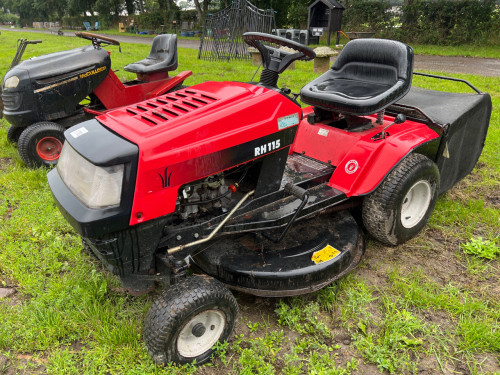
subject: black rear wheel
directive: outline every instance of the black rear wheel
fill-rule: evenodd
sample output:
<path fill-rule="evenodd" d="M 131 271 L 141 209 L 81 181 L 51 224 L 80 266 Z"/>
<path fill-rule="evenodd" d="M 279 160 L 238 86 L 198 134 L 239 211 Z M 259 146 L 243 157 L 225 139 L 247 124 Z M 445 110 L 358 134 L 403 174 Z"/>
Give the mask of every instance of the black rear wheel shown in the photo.
<path fill-rule="evenodd" d="M 11 143 L 16 148 L 21 134 L 26 128 L 27 127 L 20 127 L 10 126 L 7 132 L 7 139 L 9 143 Z"/>
<path fill-rule="evenodd" d="M 437 165 L 424 155 L 414 153 L 409 155 L 398 164 L 375 191 L 364 199 L 363 206 L 363 222 L 369 233 L 379 241 L 391 245 L 397 245 L 405 242 L 416 236 L 425 226 L 434 209 L 438 195 L 440 183 L 440 177 Z"/>
<path fill-rule="evenodd" d="M 166 290 L 155 302 L 147 314 L 144 322 L 143 335 L 146 346 L 151 357 L 160 365 L 165 365 L 169 363 L 186 364 L 195 361 L 198 366 L 208 361 L 214 352 L 212 348 L 217 342 L 223 342 L 228 340 L 234 329 L 238 313 L 238 306 L 232 294 L 227 287 L 218 281 L 208 276 L 192 276 Z"/>
<path fill-rule="evenodd" d="M 21 134 L 19 138 L 18 147 L 21 158 L 28 167 L 32 168 L 45 167 L 49 167 L 57 164 L 65 140 L 64 135 L 65 128 L 55 123 L 49 122 L 40 122 L 27 127 Z"/>

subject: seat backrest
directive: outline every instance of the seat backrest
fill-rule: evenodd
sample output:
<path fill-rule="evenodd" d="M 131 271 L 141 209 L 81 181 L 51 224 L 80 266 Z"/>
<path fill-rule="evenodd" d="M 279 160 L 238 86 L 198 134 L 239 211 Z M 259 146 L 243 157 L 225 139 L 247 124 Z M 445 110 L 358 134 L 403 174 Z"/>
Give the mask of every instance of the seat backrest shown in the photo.
<path fill-rule="evenodd" d="M 177 67 L 177 34 L 163 34 L 155 37 L 153 41 L 150 53 L 147 58 L 149 59 L 160 60 L 164 61 L 166 66 L 175 66 L 174 71 Z"/>
<path fill-rule="evenodd" d="M 320 108 L 350 115 L 364 116 L 379 112 L 404 96 L 410 89 L 412 81 L 413 65 L 413 49 L 408 45 L 395 41 L 369 38 L 350 41 L 344 48 L 333 65 L 331 69 L 305 86 L 301 90 L 301 101 Z"/>
<path fill-rule="evenodd" d="M 356 39 L 349 42 L 344 48 L 332 67 L 332 71 L 337 72 L 343 71 L 344 78 L 362 80 L 377 83 L 383 82 L 392 85 L 400 79 L 411 81 L 413 69 L 413 51 L 410 47 L 403 43 L 391 40 L 367 38 L 368 39 Z"/>

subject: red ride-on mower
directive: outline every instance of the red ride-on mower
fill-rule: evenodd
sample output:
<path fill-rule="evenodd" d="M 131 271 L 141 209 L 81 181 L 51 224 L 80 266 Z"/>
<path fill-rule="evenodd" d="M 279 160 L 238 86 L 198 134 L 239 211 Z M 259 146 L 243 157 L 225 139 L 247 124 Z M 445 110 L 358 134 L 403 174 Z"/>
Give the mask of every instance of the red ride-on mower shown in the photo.
<path fill-rule="evenodd" d="M 162 35 L 155 37 L 149 56 L 143 60 L 128 65 L 123 69 L 137 74 L 137 79 L 122 83 L 111 69 L 110 53 L 100 47 L 104 45 L 121 45 L 118 41 L 92 33 L 76 32 L 76 36 L 92 41 L 92 45 L 29 59 L 19 64 L 27 44 L 41 43 L 41 41 L 20 40 L 18 50 L 10 69 L 4 78 L 2 98 L 3 104 L 3 116 L 12 125 L 8 131 L 7 137 L 10 142 L 18 145 L 20 156 L 28 167 L 50 166 L 57 163 L 64 141 L 64 131 L 70 127 L 113 109 L 143 101 L 182 88 L 183 81 L 193 73 L 188 70 L 170 78 L 168 72 L 177 69 L 177 35 Z M 88 99 L 86 104 L 81 103 Z"/>
<path fill-rule="evenodd" d="M 156 279 L 168 287 L 149 310 L 144 323 L 144 339 L 150 354 L 158 364 L 209 361 L 214 343 L 229 339 L 239 310 L 230 289 L 255 295 L 276 297 L 299 295 L 319 290 L 357 267 L 365 251 L 364 235 L 347 208 L 362 205 L 362 219 L 370 235 L 393 246 L 415 237 L 425 225 L 439 196 L 472 170 L 482 150 L 492 108 L 489 94 L 455 94 L 412 88 L 413 49 L 399 42 L 373 39 L 353 40 L 343 49 L 332 69 L 304 87 L 300 94 L 303 101 L 313 106 L 302 109 L 289 89 L 278 89 L 278 76 L 295 60 L 311 60 L 316 56 L 311 49 L 287 39 L 261 33 L 246 33 L 243 40 L 260 51 L 264 69 L 258 82 L 207 82 L 99 116 L 65 132 L 67 141 L 56 169 L 48 172 L 48 180 L 59 209 L 83 239 L 85 247 L 117 275 L 128 292 L 136 295 L 152 290 Z M 285 46 L 297 52 L 278 50 L 277 45 Z M 187 277 L 188 268 L 197 275 Z"/>

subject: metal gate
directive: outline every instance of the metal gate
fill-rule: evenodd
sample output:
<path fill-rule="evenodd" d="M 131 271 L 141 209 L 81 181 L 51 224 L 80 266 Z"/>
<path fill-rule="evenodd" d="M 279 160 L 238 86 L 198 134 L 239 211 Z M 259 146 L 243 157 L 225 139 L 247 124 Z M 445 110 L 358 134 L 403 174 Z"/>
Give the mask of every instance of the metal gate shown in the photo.
<path fill-rule="evenodd" d="M 209 14 L 206 16 L 203 34 L 200 45 L 198 58 L 211 61 L 228 61 L 231 59 L 242 59 L 247 60 L 251 58 L 250 54 L 247 51 L 247 46 L 242 39 L 242 35 L 246 32 L 256 32 L 269 33 L 276 28 L 274 14 L 272 9 L 265 10 L 257 8 L 246 0 L 235 0 L 230 6 L 214 14 Z"/>

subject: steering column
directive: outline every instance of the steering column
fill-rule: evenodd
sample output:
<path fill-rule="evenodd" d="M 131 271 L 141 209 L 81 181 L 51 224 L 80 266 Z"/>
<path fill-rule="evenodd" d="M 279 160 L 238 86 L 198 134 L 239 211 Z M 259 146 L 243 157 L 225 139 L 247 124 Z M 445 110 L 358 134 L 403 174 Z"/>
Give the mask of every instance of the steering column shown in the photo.
<path fill-rule="evenodd" d="M 315 52 L 311 49 L 299 43 L 283 38 L 269 34 L 253 32 L 248 32 L 243 35 L 243 40 L 249 45 L 259 50 L 262 58 L 263 70 L 259 83 L 265 86 L 277 87 L 277 82 L 280 74 L 293 62 L 297 60 L 306 61 L 313 60 L 316 56 Z M 263 42 L 271 43 L 282 46 L 287 47 L 296 51 L 295 53 L 265 45 Z"/>

